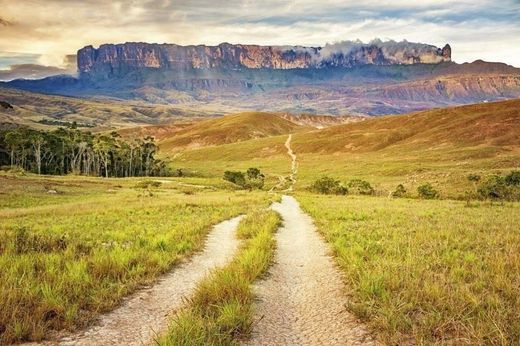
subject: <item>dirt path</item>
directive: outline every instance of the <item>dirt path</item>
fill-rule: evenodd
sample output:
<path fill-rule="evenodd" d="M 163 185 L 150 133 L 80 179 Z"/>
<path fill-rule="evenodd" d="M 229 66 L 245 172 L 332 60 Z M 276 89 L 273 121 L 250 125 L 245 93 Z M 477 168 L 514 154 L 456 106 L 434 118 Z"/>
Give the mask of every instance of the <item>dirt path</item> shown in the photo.
<path fill-rule="evenodd" d="M 290 134 L 287 139 L 284 145 L 287 150 L 287 154 L 291 157 L 291 174 L 287 177 L 279 176 L 279 182 L 268 191 L 273 192 L 276 190 L 281 190 L 285 186 L 287 181 L 289 181 L 289 186 L 282 192 L 289 192 L 293 190 L 293 187 L 296 181 L 297 167 L 297 158 L 292 150 L 291 146 L 292 134 Z"/>
<path fill-rule="evenodd" d="M 297 157 L 294 153 L 291 147 L 292 134 L 291 133 L 285 143 L 285 147 L 287 148 L 287 153 L 291 158 L 291 173 L 289 177 L 290 183 L 291 181 L 290 185 L 286 191 L 292 191 L 293 187 L 296 182 L 297 166 Z"/>
<path fill-rule="evenodd" d="M 58 342 L 48 342 L 45 344 L 76 345 L 141 345 L 151 344 L 157 334 L 168 328 L 169 316 L 183 304 L 183 300 L 191 294 L 196 285 L 210 269 L 226 264 L 233 256 L 238 247 L 238 242 L 234 235 L 241 217 L 237 217 L 215 225 L 208 237 L 203 252 L 194 255 L 190 260 L 178 266 L 168 274 L 163 277 L 151 288 L 142 290 L 131 296 L 117 309 L 107 314 L 102 316 L 98 324 L 83 332 L 65 337 Z"/>
<path fill-rule="evenodd" d="M 267 278 L 256 285 L 255 289 L 259 299 L 256 312 L 257 314 L 252 336 L 247 345 L 375 345 L 365 328 L 345 308 L 347 301 L 341 276 L 328 252 L 327 246 L 317 233 L 311 218 L 302 212 L 295 198 L 283 195 L 281 203 L 273 204 L 273 209 L 280 213 L 284 221 L 284 225 L 277 234 L 277 252 L 275 256 L 275 263 L 272 267 Z"/>

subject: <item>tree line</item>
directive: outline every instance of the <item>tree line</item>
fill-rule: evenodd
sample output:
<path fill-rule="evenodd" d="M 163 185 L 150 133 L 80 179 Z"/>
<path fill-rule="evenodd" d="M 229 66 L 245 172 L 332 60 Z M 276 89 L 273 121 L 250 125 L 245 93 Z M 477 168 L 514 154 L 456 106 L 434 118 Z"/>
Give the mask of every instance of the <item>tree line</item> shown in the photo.
<path fill-rule="evenodd" d="M 61 127 L 53 131 L 42 131 L 24 127 L 19 127 L 7 129 L 0 129 L 0 166 L 18 167 L 39 174 L 47 174 L 62 175 L 71 173 L 96 176 L 113 177 L 151 176 L 168 175 L 169 171 L 165 162 L 156 158 L 158 147 L 153 137 L 148 136 L 142 139 L 127 140 L 123 138 L 116 132 L 95 134 L 79 130 L 75 125 L 66 128 Z"/>

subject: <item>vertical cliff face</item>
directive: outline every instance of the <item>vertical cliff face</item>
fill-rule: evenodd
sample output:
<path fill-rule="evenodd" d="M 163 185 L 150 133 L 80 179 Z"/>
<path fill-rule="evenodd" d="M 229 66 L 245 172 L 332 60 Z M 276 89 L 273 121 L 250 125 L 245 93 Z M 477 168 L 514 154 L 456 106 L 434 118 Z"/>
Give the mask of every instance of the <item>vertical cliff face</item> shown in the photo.
<path fill-rule="evenodd" d="M 377 41 L 367 44 L 359 42 L 348 42 L 322 47 L 235 45 L 226 43 L 215 46 L 181 46 L 173 44 L 151 44 L 145 43 L 105 44 L 96 49 L 90 45 L 79 50 L 77 55 L 79 72 L 83 76 L 106 78 L 123 76 L 128 72 L 147 68 L 180 71 L 194 69 L 299 69 L 334 67 L 342 67 L 347 68 L 367 64 L 384 65 L 426 63 L 437 63 L 451 60 L 451 49 L 448 44 L 442 49 L 428 45 L 403 42 L 386 42 Z"/>

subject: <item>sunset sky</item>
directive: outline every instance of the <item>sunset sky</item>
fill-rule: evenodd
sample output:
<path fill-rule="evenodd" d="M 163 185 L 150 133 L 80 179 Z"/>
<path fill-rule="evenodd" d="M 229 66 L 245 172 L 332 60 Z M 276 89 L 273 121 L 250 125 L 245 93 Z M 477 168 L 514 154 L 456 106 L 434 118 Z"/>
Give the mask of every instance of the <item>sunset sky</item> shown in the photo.
<path fill-rule="evenodd" d="M 122 1 L 88 0 L 0 0 L 0 81 L 22 77 L 34 78 L 58 73 L 75 71 L 75 51 L 88 44 L 97 46 L 103 43 L 121 43 L 131 41 L 186 44 L 218 44 L 222 42 L 270 45 L 318 45 L 356 39 L 367 41 L 377 38 L 427 43 L 442 47 L 446 43 L 450 43 L 453 50 L 453 59 L 457 62 L 469 62 L 479 59 L 504 62 L 520 68 L 520 0 L 412 0 L 381 1 L 319 0 L 286 1 L 278 0 L 196 0 L 190 1 L 166 0 Z"/>

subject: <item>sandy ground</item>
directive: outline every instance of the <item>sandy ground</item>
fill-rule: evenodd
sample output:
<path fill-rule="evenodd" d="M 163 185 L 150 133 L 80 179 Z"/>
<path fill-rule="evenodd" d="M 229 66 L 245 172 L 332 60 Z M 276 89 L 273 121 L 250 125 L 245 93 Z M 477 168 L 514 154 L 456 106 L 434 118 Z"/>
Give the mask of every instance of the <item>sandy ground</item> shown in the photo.
<path fill-rule="evenodd" d="M 301 210 L 298 203 L 293 197 L 283 195 L 282 202 L 273 205 L 273 209 L 280 213 L 284 221 L 284 225 L 277 233 L 277 251 L 275 257 L 275 264 L 271 267 L 268 277 L 255 286 L 255 291 L 259 298 L 252 337 L 246 344 L 251 345 L 376 345 L 364 326 L 355 319 L 346 309 L 347 300 L 341 275 L 328 253 L 327 245 L 317 233 L 311 218 Z"/>
<path fill-rule="evenodd" d="M 163 277 L 151 288 L 141 290 L 127 298 L 120 307 L 101 317 L 98 323 L 90 328 L 77 334 L 69 335 L 56 342 L 45 342 L 44 345 L 128 345 L 145 345 L 153 343 L 155 336 L 167 329 L 170 316 L 184 303 L 185 298 L 189 297 L 199 281 L 213 268 L 224 265 L 232 258 L 238 247 L 238 241 L 235 237 L 236 229 L 241 217 L 237 217 L 217 224 L 209 234 L 203 251 L 195 255 L 189 260 L 176 267 L 168 274 Z"/>

